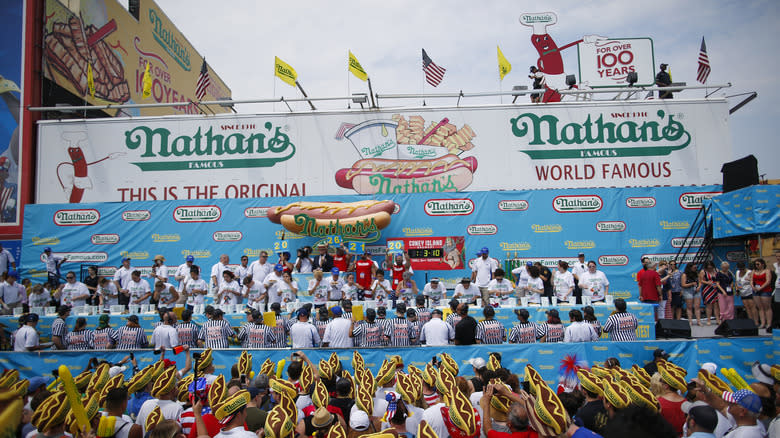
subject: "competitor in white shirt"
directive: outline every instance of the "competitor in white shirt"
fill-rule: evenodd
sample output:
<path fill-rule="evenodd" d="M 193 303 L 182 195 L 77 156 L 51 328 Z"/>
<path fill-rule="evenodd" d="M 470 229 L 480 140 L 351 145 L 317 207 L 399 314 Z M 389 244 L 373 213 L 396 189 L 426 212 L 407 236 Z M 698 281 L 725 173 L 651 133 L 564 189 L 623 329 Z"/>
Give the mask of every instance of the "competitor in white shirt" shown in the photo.
<path fill-rule="evenodd" d="M 507 299 L 510 297 L 514 290 L 512 283 L 505 278 L 505 271 L 499 267 L 494 273 L 494 279 L 492 279 L 488 285 L 488 292 L 491 297 L 491 302 L 495 302 L 501 306 L 507 305 Z"/>
<path fill-rule="evenodd" d="M 218 290 L 224 280 L 223 275 L 223 271 L 230 269 L 228 266 L 229 262 L 229 256 L 226 254 L 222 254 L 220 257 L 219 262 L 213 265 L 211 271 L 211 284 L 213 288 Z"/>
<path fill-rule="evenodd" d="M 601 271 L 597 270 L 595 261 L 588 261 L 587 270 L 579 275 L 579 286 L 582 291 L 582 296 L 591 297 L 592 302 L 603 301 L 609 290 L 609 282 L 605 274 Z"/>
<path fill-rule="evenodd" d="M 179 295 L 175 288 L 172 284 L 158 280 L 155 283 L 155 288 L 153 294 L 153 298 L 160 306 L 171 307 L 177 302 Z"/>
<path fill-rule="evenodd" d="M 247 306 L 251 307 L 258 310 L 261 310 L 264 301 L 267 297 L 266 290 L 261 281 L 254 281 L 254 278 L 250 275 L 245 278 L 243 282 L 243 295 L 247 300 Z"/>
<path fill-rule="evenodd" d="M 484 303 L 489 302 L 488 285 L 495 271 L 499 267 L 499 263 L 496 259 L 489 257 L 489 251 L 487 247 L 483 247 L 477 255 L 480 256 L 472 262 L 472 270 L 471 281 L 476 284 L 480 292 L 480 295 Z"/>
<path fill-rule="evenodd" d="M 101 305 L 104 309 L 109 309 L 113 305 L 118 305 L 118 301 L 119 293 L 114 283 L 108 280 L 108 278 L 103 277 L 99 282 L 98 290 L 98 294 Z"/>
<path fill-rule="evenodd" d="M 371 288 L 373 295 L 374 299 L 379 307 L 386 307 L 388 298 L 392 292 L 392 287 L 390 281 L 384 278 L 384 271 L 380 269 L 375 272 L 376 278 L 372 284 Z"/>
<path fill-rule="evenodd" d="M 190 278 L 186 283 L 185 290 L 184 292 L 187 298 L 186 305 L 191 309 L 193 306 L 205 303 L 205 297 L 208 292 L 208 286 L 205 280 L 200 277 L 200 268 L 196 265 L 192 265 L 190 273 Z"/>
<path fill-rule="evenodd" d="M 410 307 L 414 305 L 414 300 L 419 292 L 416 282 L 412 278 L 412 271 L 405 271 L 402 275 L 402 280 L 396 285 L 395 295 L 399 301 Z"/>
<path fill-rule="evenodd" d="M 574 278 L 572 273 L 568 271 L 569 266 L 567 262 L 560 260 L 558 263 L 558 269 L 555 273 L 553 283 L 554 281 L 554 288 L 556 296 L 559 301 L 567 301 L 573 292 L 574 286 Z"/>
<path fill-rule="evenodd" d="M 340 301 L 343 296 L 342 292 L 342 288 L 344 284 L 344 280 L 340 277 L 340 273 L 339 268 L 333 267 L 331 270 L 331 276 L 329 279 L 329 286 L 328 299 L 331 301 Z"/>
<path fill-rule="evenodd" d="M 174 278 L 178 283 L 177 291 L 181 294 L 184 292 L 186 283 L 191 277 L 190 276 L 191 268 L 194 262 L 194 255 L 187 255 L 184 263 L 178 266 L 174 274 Z"/>
<path fill-rule="evenodd" d="M 519 293 L 525 293 L 526 287 L 530 278 L 529 269 L 534 264 L 529 261 L 525 264 L 513 269 L 511 272 L 513 275 L 516 284 L 516 288 Z"/>
<path fill-rule="evenodd" d="M 278 285 L 278 292 L 280 296 L 282 303 L 288 303 L 295 302 L 297 299 L 298 286 L 297 282 L 293 280 L 289 272 L 284 272 L 282 276 L 282 281 Z"/>
<path fill-rule="evenodd" d="M 266 275 L 263 280 L 263 284 L 266 290 L 268 297 L 268 305 L 281 302 L 281 294 L 279 287 L 283 280 L 283 275 L 284 267 L 281 265 L 277 265 L 273 267 L 273 271 Z"/>
<path fill-rule="evenodd" d="M 328 280 L 323 277 L 323 271 L 320 269 L 315 269 L 313 278 L 309 281 L 308 290 L 309 293 L 312 298 L 315 309 L 324 306 L 327 302 L 329 293 L 331 288 Z"/>
<path fill-rule="evenodd" d="M 434 277 L 424 286 L 423 291 L 423 296 L 427 298 L 430 301 L 427 304 L 428 307 L 437 307 L 441 305 L 446 300 L 446 296 L 447 292 L 446 287 L 438 280 L 440 279 Z"/>
<path fill-rule="evenodd" d="M 218 302 L 221 304 L 233 305 L 237 304 L 241 304 L 242 300 L 241 288 L 239 284 L 235 279 L 235 274 L 227 268 L 222 274 L 223 281 L 221 283 L 217 294 Z"/>
<path fill-rule="evenodd" d="M 86 300 L 89 296 L 89 291 L 86 285 L 76 280 L 75 272 L 71 271 L 66 274 L 66 283 L 63 283 L 55 293 L 55 297 L 60 299 L 60 305 L 69 305 L 73 307 L 86 306 Z"/>
<path fill-rule="evenodd" d="M 342 286 L 341 290 L 343 299 L 355 300 L 359 300 L 359 286 L 355 282 L 355 275 L 352 271 L 346 274 L 346 283 Z"/>
<path fill-rule="evenodd" d="M 235 273 L 238 281 L 241 286 L 245 278 L 249 275 L 248 256 L 244 255 L 240 259 L 240 265 L 236 269 Z"/>
<path fill-rule="evenodd" d="M 540 275 L 540 269 L 536 266 L 530 266 L 528 269 L 530 277 L 525 288 L 525 296 L 529 298 L 528 302 L 530 303 L 539 304 L 541 301 L 541 297 L 544 293 L 544 285 Z"/>
<path fill-rule="evenodd" d="M 146 280 L 141 279 L 141 274 L 139 270 L 134 270 L 131 275 L 131 280 L 127 286 L 127 290 L 130 298 L 130 304 L 136 304 L 140 305 L 144 304 L 148 304 L 152 294 L 149 284 Z"/>
<path fill-rule="evenodd" d="M 461 298 L 466 299 L 468 304 L 472 304 L 476 303 L 476 299 L 481 296 L 481 290 L 475 285 L 471 282 L 471 278 L 463 277 L 460 283 L 454 288 L 453 298 Z M 489 300 L 484 302 L 489 302 Z"/>
<path fill-rule="evenodd" d="M 44 307 L 49 306 L 51 299 L 51 295 L 49 291 L 41 284 L 37 284 L 32 287 L 31 293 L 28 298 L 28 303 L 30 308 L 35 307 Z"/>

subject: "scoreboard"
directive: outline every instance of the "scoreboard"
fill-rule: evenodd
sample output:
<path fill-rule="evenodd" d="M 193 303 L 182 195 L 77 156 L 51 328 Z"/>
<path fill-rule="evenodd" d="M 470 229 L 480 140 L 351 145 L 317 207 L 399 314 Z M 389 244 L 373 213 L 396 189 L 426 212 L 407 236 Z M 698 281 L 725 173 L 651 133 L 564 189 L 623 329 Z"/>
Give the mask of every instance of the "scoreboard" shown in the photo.
<path fill-rule="evenodd" d="M 463 269 L 465 257 L 464 236 L 446 236 L 442 237 L 417 237 L 387 238 L 387 249 L 389 254 L 407 251 L 412 268 L 416 270 L 448 270 Z"/>

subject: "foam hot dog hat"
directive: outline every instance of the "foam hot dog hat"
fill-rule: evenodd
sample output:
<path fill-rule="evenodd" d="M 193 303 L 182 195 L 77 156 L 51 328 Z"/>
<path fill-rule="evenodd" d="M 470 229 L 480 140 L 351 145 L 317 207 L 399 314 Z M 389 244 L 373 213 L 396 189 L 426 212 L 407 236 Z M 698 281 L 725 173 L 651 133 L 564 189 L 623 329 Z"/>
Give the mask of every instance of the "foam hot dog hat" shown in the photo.
<path fill-rule="evenodd" d="M 419 438 L 439 438 L 438 436 L 431 426 L 423 419 L 418 425 L 416 437 Z"/>
<path fill-rule="evenodd" d="M 414 376 L 401 372 L 399 372 L 397 376 L 397 381 L 396 388 L 405 402 L 409 404 L 412 404 L 420 398 L 421 392 L 421 388 L 417 387 L 415 384 Z"/>
<path fill-rule="evenodd" d="M 213 360 L 212 348 L 208 348 L 201 353 L 200 360 L 198 364 L 198 371 L 203 372 L 212 364 Z"/>
<path fill-rule="evenodd" d="M 361 410 L 369 414 L 373 412 L 373 391 L 368 387 L 362 385 L 357 388 L 355 400 L 357 407 Z"/>
<path fill-rule="evenodd" d="M 341 363 L 336 352 L 332 352 L 328 359 L 328 364 L 330 367 L 332 374 L 332 376 L 335 376 L 339 374 L 342 367 L 341 368 Z"/>
<path fill-rule="evenodd" d="M 486 365 L 487 369 L 491 371 L 495 371 L 501 368 L 501 363 L 497 356 L 495 355 L 490 355 L 488 361 Z"/>
<path fill-rule="evenodd" d="M 314 385 L 314 389 L 311 395 L 312 404 L 317 408 L 325 407 L 329 404 L 330 398 L 329 394 L 327 389 L 320 379 Z"/>
<path fill-rule="evenodd" d="M 607 377 L 611 377 L 611 371 L 608 369 L 598 365 L 593 365 L 590 370 L 591 373 L 596 376 L 602 378 Z"/>
<path fill-rule="evenodd" d="M 651 378 L 649 374 L 643 369 L 645 368 L 640 367 L 636 364 L 633 364 L 631 370 L 633 374 L 641 383 L 647 387 L 649 387 Z"/>
<path fill-rule="evenodd" d="M 347 436 L 346 432 L 339 422 L 334 422 L 330 427 L 325 434 L 325 438 L 346 438 Z"/>
<path fill-rule="evenodd" d="M 294 430 L 297 424 L 297 410 L 292 398 L 283 392 L 279 402 L 269 413 L 266 420 L 265 431 L 266 437 L 275 438 L 291 437 Z"/>
<path fill-rule="evenodd" d="M 19 371 L 15 369 L 6 369 L 0 377 L 0 388 L 9 388 L 19 380 Z"/>
<path fill-rule="evenodd" d="M 330 380 L 333 376 L 333 371 L 331 367 L 330 362 L 320 359 L 318 366 L 318 373 L 321 378 L 326 380 Z"/>
<path fill-rule="evenodd" d="M 445 369 L 439 371 L 437 380 L 436 381 L 436 388 L 438 392 L 444 396 L 449 396 L 452 391 L 457 388 L 455 378 L 450 372 Z"/>
<path fill-rule="evenodd" d="M 621 381 L 620 384 L 626 389 L 633 404 L 646 407 L 654 412 L 658 412 L 659 406 L 657 399 L 650 391 L 647 387 L 642 384 L 637 378 L 629 378 Z"/>
<path fill-rule="evenodd" d="M 624 387 L 618 383 L 614 382 L 607 378 L 601 380 L 604 399 L 617 409 L 625 409 L 631 402 L 630 396 Z"/>
<path fill-rule="evenodd" d="M 602 379 L 585 369 L 581 367 L 577 372 L 578 379 L 582 388 L 590 392 L 598 395 L 603 397 L 603 392 L 602 385 L 603 387 Z"/>
<path fill-rule="evenodd" d="M 247 390 L 240 390 L 226 399 L 220 404 L 214 415 L 223 424 L 227 423 L 227 419 L 250 402 L 251 396 Z"/>
<path fill-rule="evenodd" d="M 354 370 L 355 370 L 357 376 L 357 371 L 365 368 L 365 361 L 361 354 L 357 351 L 353 351 L 352 362 L 351 362 Z"/>
<path fill-rule="evenodd" d="M 687 385 L 685 379 L 685 374 L 680 375 L 678 371 L 674 368 L 670 367 L 668 362 L 662 362 L 657 364 L 658 371 L 663 381 L 671 387 L 676 390 L 683 392 L 687 391 Z"/>
<path fill-rule="evenodd" d="M 178 392 L 177 393 L 177 399 L 179 402 L 186 403 L 189 398 L 189 386 L 194 379 L 194 374 L 189 374 L 179 381 L 177 385 Z"/>
<path fill-rule="evenodd" d="M 84 406 L 84 410 L 87 420 L 91 422 L 94 417 L 99 413 L 99 405 L 98 400 L 99 396 L 96 391 L 91 397 L 81 399 Z M 68 430 L 75 437 L 79 431 L 79 426 L 74 413 L 71 409 L 66 417 L 65 423 L 67 432 Z"/>
<path fill-rule="evenodd" d="M 504 414 L 508 413 L 511 405 L 511 400 L 507 397 L 496 392 L 495 391 L 490 400 L 490 404 L 492 408 Z M 501 379 L 495 378 L 497 379 L 491 379 L 489 383 L 495 385 L 501 385 L 507 388 L 511 391 L 511 387 L 507 386 Z"/>
<path fill-rule="evenodd" d="M 415 366 L 411 364 L 410 363 L 407 367 L 407 373 L 411 375 L 414 375 L 421 378 L 422 372 L 420 369 Z"/>
<path fill-rule="evenodd" d="M 13 393 L 21 397 L 27 394 L 27 391 L 29 387 L 29 381 L 26 379 L 22 379 L 13 384 L 10 389 Z"/>
<path fill-rule="evenodd" d="M 395 376 L 396 369 L 394 361 L 390 361 L 385 359 L 382 364 L 376 375 L 376 385 L 381 387 L 390 382 Z"/>
<path fill-rule="evenodd" d="M 424 382 L 430 387 L 434 387 L 438 376 L 438 371 L 431 363 L 427 363 L 425 367 L 422 372 L 421 377 Z"/>
<path fill-rule="evenodd" d="M 237 366 L 238 368 L 239 374 L 249 376 L 252 366 L 252 355 L 245 350 L 243 350 L 239 358 Z"/>
<path fill-rule="evenodd" d="M 212 383 L 209 387 L 207 395 L 208 400 L 213 412 L 217 409 L 221 403 L 226 393 L 226 386 L 225 382 L 224 375 L 220 374 Z"/>
<path fill-rule="evenodd" d="M 277 393 L 284 394 L 292 400 L 298 395 L 298 392 L 294 385 L 288 381 L 276 378 L 269 379 L 269 385 L 272 390 Z"/>
<path fill-rule="evenodd" d="M 301 392 L 308 393 L 311 386 L 314 382 L 314 376 L 313 372 L 312 367 L 308 366 L 309 365 L 304 365 L 299 379 L 299 383 L 301 387 Z"/>
<path fill-rule="evenodd" d="M 562 403 L 558 397 L 547 384 L 537 384 L 535 394 L 534 410 L 530 413 L 529 418 L 534 417 L 540 422 L 555 433 L 553 435 L 558 435 L 564 432 L 569 426 L 570 419 Z M 541 430 L 536 430 L 541 434 Z"/>
<path fill-rule="evenodd" d="M 270 359 L 266 358 L 266 359 L 261 366 L 260 371 L 261 374 L 265 374 L 270 376 L 274 374 L 274 371 L 275 365 Z"/>
<path fill-rule="evenodd" d="M 101 406 L 102 406 L 107 396 L 109 391 L 124 386 L 124 375 L 120 373 L 113 377 L 108 380 L 101 390 L 98 401 Z"/>
<path fill-rule="evenodd" d="M 342 378 L 348 380 L 350 383 L 350 389 L 348 395 L 348 397 L 354 399 L 355 380 L 351 374 L 346 370 L 342 370 Z"/>
<path fill-rule="evenodd" d="M 697 376 L 707 387 L 711 389 L 713 393 L 717 394 L 721 394 L 724 392 L 733 392 L 732 388 L 725 382 L 716 375 L 711 373 L 705 369 L 700 369 Z"/>
<path fill-rule="evenodd" d="M 546 383 L 539 373 L 530 365 L 526 365 L 525 372 L 525 381 L 529 382 L 529 388 L 533 394 L 536 392 L 536 387 L 540 385 L 546 385 Z"/>
<path fill-rule="evenodd" d="M 63 424 L 70 409 L 70 405 L 65 391 L 59 391 L 54 393 L 44 400 L 33 413 L 31 423 L 42 433 L 51 428 Z"/>
<path fill-rule="evenodd" d="M 447 404 L 449 408 L 449 418 L 453 425 L 463 432 L 462 436 L 469 437 L 475 437 L 479 432 L 479 420 L 471 403 L 466 395 L 455 386 L 453 386 L 447 398 Z"/>
<path fill-rule="evenodd" d="M 128 383 L 127 391 L 131 394 L 137 392 L 141 390 L 146 387 L 153 377 L 153 372 L 154 364 L 150 364 L 134 375 L 133 376 Z"/>
<path fill-rule="evenodd" d="M 280 224 L 286 229 L 297 234 L 311 235 L 313 230 L 318 234 L 334 234 L 365 235 L 371 232 L 383 229 L 390 224 L 391 216 L 396 204 L 390 200 L 365 200 L 350 203 L 328 202 L 296 202 L 283 206 L 269 207 L 267 215 L 269 220 L 274 223 Z M 314 221 L 296 220 L 296 216 L 300 217 L 303 214 Z"/>
<path fill-rule="evenodd" d="M 771 370 L 772 376 L 776 381 L 780 381 L 780 365 L 779 365 L 776 364 L 771 366 Z"/>
<path fill-rule="evenodd" d="M 17 426 L 21 423 L 24 404 L 22 397 L 18 396 L 11 391 L 4 389 L 0 389 L 0 436 L 5 437 L 16 437 Z"/>
<path fill-rule="evenodd" d="M 96 368 L 91 377 L 88 383 L 87 388 L 87 393 L 91 394 L 100 391 L 104 386 L 107 382 L 109 378 L 109 373 L 110 365 L 107 363 L 102 363 Z"/>
<path fill-rule="evenodd" d="M 457 376 L 459 372 L 459 368 L 457 362 L 447 353 L 442 353 L 440 356 L 441 360 L 440 361 L 440 368 L 445 369 L 454 376 Z"/>
<path fill-rule="evenodd" d="M 176 380 L 176 375 L 177 371 L 176 367 L 170 367 L 165 369 L 155 382 L 152 389 L 151 395 L 156 398 L 160 398 L 165 395 L 171 392 L 175 386 Z"/>

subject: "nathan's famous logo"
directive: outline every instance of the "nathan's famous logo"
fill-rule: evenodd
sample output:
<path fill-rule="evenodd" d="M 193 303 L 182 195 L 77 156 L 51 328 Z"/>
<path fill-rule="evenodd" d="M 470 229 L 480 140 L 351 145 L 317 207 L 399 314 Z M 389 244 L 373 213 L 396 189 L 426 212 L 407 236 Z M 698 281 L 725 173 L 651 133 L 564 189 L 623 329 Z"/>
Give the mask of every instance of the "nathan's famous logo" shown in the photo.
<path fill-rule="evenodd" d="M 284 230 L 278 230 L 274 232 L 274 234 L 276 239 L 279 240 L 301 239 L 305 237 L 307 237 L 296 233 L 291 232 Z M 272 252 L 274 251 L 269 251 Z"/>
<path fill-rule="evenodd" d="M 242 232 L 238 231 L 215 231 L 212 236 L 214 241 L 221 242 L 233 242 L 242 240 L 243 236 Z"/>
<path fill-rule="evenodd" d="M 583 122 L 561 123 L 559 119 L 552 115 L 539 115 L 532 113 L 524 113 L 510 120 L 512 132 L 517 138 L 527 138 L 529 146 L 543 146 L 538 149 L 519 150 L 529 155 L 531 159 L 611 158 L 620 157 L 657 156 L 668 155 L 673 151 L 683 149 L 690 144 L 691 136 L 681 122 L 674 119 L 674 115 L 659 110 L 656 114 L 660 121 L 645 121 L 640 124 L 631 120 L 622 120 L 620 123 L 605 121 L 602 113 L 593 121 L 590 113 Z M 575 145 L 580 147 L 572 149 L 560 149 L 552 147 L 559 145 Z M 611 147 L 586 148 L 582 145 L 615 145 Z"/>
<path fill-rule="evenodd" d="M 59 226 L 71 226 L 94 225 L 100 220 L 100 214 L 97 210 L 91 209 L 81 209 L 77 210 L 59 210 L 54 213 L 53 222 Z"/>
<path fill-rule="evenodd" d="M 502 251 L 526 251 L 532 248 L 531 244 L 528 242 L 500 242 L 499 245 Z"/>
<path fill-rule="evenodd" d="M 408 237 L 421 236 L 429 236 L 433 235 L 433 229 L 429 227 L 404 227 L 402 230 L 403 234 Z"/>
<path fill-rule="evenodd" d="M 144 221 L 149 220 L 151 216 L 151 212 L 147 210 L 132 210 L 128 211 L 123 211 L 122 216 L 123 221 Z"/>
<path fill-rule="evenodd" d="M 531 227 L 534 233 L 557 233 L 563 230 L 562 226 L 559 224 L 532 224 Z"/>
<path fill-rule="evenodd" d="M 473 213 L 475 207 L 473 202 L 469 199 L 463 198 L 461 199 L 429 199 L 424 205 L 424 210 L 428 215 L 433 216 L 466 215 Z"/>
<path fill-rule="evenodd" d="M 180 223 L 199 222 L 215 222 L 219 220 L 221 216 L 221 209 L 215 205 L 208 205 L 204 206 L 180 206 L 173 210 L 173 219 Z"/>
<path fill-rule="evenodd" d="M 568 250 L 573 250 L 590 249 L 595 248 L 596 245 L 594 241 L 590 240 L 574 241 L 570 240 L 566 240 L 564 243 Z"/>
<path fill-rule="evenodd" d="M 104 262 L 108 260 L 108 254 L 105 252 L 61 252 L 56 254 L 67 258 L 68 262 L 73 263 L 100 263 Z M 43 259 L 43 254 L 41 254 L 41 259 Z"/>
<path fill-rule="evenodd" d="M 364 242 L 373 242 L 378 240 L 381 235 L 380 231 L 390 224 L 390 217 L 394 208 L 394 202 L 387 200 L 368 200 L 350 203 L 328 202 L 297 202 L 282 206 L 269 207 L 267 214 L 270 221 L 281 225 L 287 230 L 300 235 L 321 238 L 331 236 L 339 236 L 343 239 L 347 239 Z"/>
<path fill-rule="evenodd" d="M 268 207 L 249 207 L 244 210 L 245 217 L 250 218 L 263 218 L 267 217 Z"/>
<path fill-rule="evenodd" d="M 153 34 L 154 38 L 179 65 L 186 71 L 191 71 L 191 66 L 190 55 L 188 49 L 176 37 L 177 30 L 171 28 L 165 27 L 161 18 L 155 9 L 149 8 L 149 19 L 153 27 Z"/>
<path fill-rule="evenodd" d="M 196 258 L 204 259 L 208 259 L 212 258 L 212 253 L 208 250 L 182 250 L 181 253 L 183 257 L 190 256 L 190 255 Z"/>
<path fill-rule="evenodd" d="M 553 199 L 553 206 L 554 210 L 560 213 L 583 212 L 597 212 L 601 210 L 603 206 L 603 201 L 599 196 L 593 195 L 574 195 L 572 196 L 558 196 Z"/>
<path fill-rule="evenodd" d="M 671 238 L 671 246 L 675 248 L 683 248 L 681 247 L 690 248 L 694 247 L 697 248 L 703 246 L 704 241 L 704 237 L 695 237 L 691 238 Z"/>
<path fill-rule="evenodd" d="M 676 259 L 678 264 L 681 263 L 692 263 L 697 254 L 696 252 L 689 252 L 683 256 L 681 261 L 680 259 L 680 255 L 676 253 L 647 254 L 643 254 L 642 257 L 654 262 L 668 261 L 669 260 Z M 711 260 L 713 255 L 709 255 L 706 260 Z"/>
<path fill-rule="evenodd" d="M 683 193 L 679 198 L 679 202 L 680 206 L 684 209 L 697 209 L 701 208 L 705 199 L 710 199 L 715 196 L 721 194 L 721 192 L 689 192 L 687 193 Z"/>
<path fill-rule="evenodd" d="M 663 220 L 658 223 L 664 230 L 681 230 L 690 228 L 690 223 L 687 221 L 671 221 Z"/>
<path fill-rule="evenodd" d="M 529 205 L 528 201 L 524 200 L 503 200 L 498 202 L 498 206 L 499 210 L 504 211 L 524 211 L 528 209 Z"/>
<path fill-rule="evenodd" d="M 57 237 L 39 237 L 35 236 L 31 238 L 31 240 L 33 245 L 44 245 L 48 246 L 52 245 L 56 245 L 60 243 L 60 239 Z"/>
<path fill-rule="evenodd" d="M 96 245 L 115 244 L 120 241 L 120 236 L 117 234 L 93 234 L 90 239 L 92 244 Z"/>
<path fill-rule="evenodd" d="M 656 201 L 654 197 L 630 197 L 626 199 L 626 206 L 630 208 L 650 208 L 656 206 Z"/>
<path fill-rule="evenodd" d="M 407 118 L 399 113 L 386 120 L 369 120 L 357 125 L 342 123 L 336 135 L 337 140 L 349 139 L 361 158 L 349 168 L 341 169 L 334 175 L 338 185 L 362 194 L 376 194 L 446 192 L 461 191 L 470 185 L 477 167 L 477 160 L 474 156 L 462 157 L 475 146 L 471 141 L 477 136 L 468 124 L 458 127 L 446 118 L 433 120 L 427 124 L 423 117 L 415 115 Z"/>
<path fill-rule="evenodd" d="M 599 265 L 606 266 L 622 266 L 627 265 L 629 260 L 627 255 L 603 255 L 598 258 Z"/>
<path fill-rule="evenodd" d="M 470 235 L 493 235 L 497 233 L 498 229 L 496 225 L 492 224 L 475 224 L 467 226 L 467 233 Z"/>
<path fill-rule="evenodd" d="M 596 223 L 596 227 L 597 231 L 602 232 L 620 232 L 625 231 L 627 227 L 625 222 L 621 221 L 601 221 Z"/>
<path fill-rule="evenodd" d="M 123 258 L 129 258 L 133 260 L 141 260 L 148 259 L 150 254 L 146 251 L 132 251 L 134 252 L 126 251 L 121 251 L 120 254 Z"/>
<path fill-rule="evenodd" d="M 155 233 L 151 235 L 153 242 L 158 243 L 168 243 L 177 242 L 181 240 L 179 233 L 175 233 L 163 234 Z"/>
<path fill-rule="evenodd" d="M 191 136 L 183 135 L 172 138 L 171 131 L 162 127 L 154 129 L 146 126 L 138 126 L 125 132 L 125 146 L 131 150 L 139 149 L 143 152 L 139 158 L 151 158 L 155 160 L 132 162 L 143 171 L 167 171 L 205 169 L 222 169 L 271 167 L 280 162 L 290 159 L 296 153 L 296 148 L 282 128 L 267 122 L 263 125 L 267 132 L 255 132 L 249 133 L 235 132 L 228 134 L 213 133 L 214 127 L 208 127 L 204 134 L 202 126 Z"/>
<path fill-rule="evenodd" d="M 657 239 L 635 239 L 631 238 L 633 239 L 629 239 L 629 244 L 634 248 L 644 248 L 655 247 L 660 246 L 660 241 Z"/>

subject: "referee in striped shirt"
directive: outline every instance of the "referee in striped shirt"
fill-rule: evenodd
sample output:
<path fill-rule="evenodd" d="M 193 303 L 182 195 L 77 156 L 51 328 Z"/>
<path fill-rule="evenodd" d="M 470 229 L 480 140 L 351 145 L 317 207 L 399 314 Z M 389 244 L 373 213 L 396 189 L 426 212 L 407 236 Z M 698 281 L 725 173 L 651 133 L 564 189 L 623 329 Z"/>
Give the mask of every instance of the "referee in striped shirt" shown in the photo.
<path fill-rule="evenodd" d="M 148 347 L 148 340 L 146 335 L 144 329 L 140 327 L 138 317 L 135 315 L 131 315 L 126 318 L 128 323 L 124 326 L 119 328 L 118 331 L 119 342 L 116 348 L 120 350 L 126 350 L 146 348 Z"/>
<path fill-rule="evenodd" d="M 509 337 L 509 343 L 535 343 L 537 338 L 536 337 L 537 326 L 535 323 L 528 320 L 530 316 L 529 312 L 525 309 L 517 309 L 515 312 L 520 322 L 512 327 Z"/>
<path fill-rule="evenodd" d="M 192 309 L 186 309 L 182 311 L 182 320 L 175 325 L 180 345 L 187 345 L 191 347 L 197 347 L 197 341 L 200 329 L 199 326 L 191 321 L 192 313 Z"/>
<path fill-rule="evenodd" d="M 503 325 L 494 319 L 495 315 L 495 311 L 492 306 L 489 305 L 483 308 L 483 315 L 485 319 L 477 324 L 475 339 L 477 343 L 486 344 L 502 344 L 506 339 L 506 331 Z"/>
<path fill-rule="evenodd" d="M 247 323 L 242 326 L 238 334 L 238 339 L 242 344 L 243 348 L 248 349 L 256 349 L 272 347 L 276 339 L 273 330 L 269 327 L 263 324 L 263 316 L 259 311 L 255 310 L 251 313 L 252 321 Z"/>
<path fill-rule="evenodd" d="M 272 303 L 270 306 L 270 310 L 276 314 L 276 325 L 273 329 L 275 340 L 272 346 L 274 348 L 284 348 L 288 347 L 287 340 L 291 326 L 297 321 L 281 316 L 281 307 L 280 303 Z"/>
<path fill-rule="evenodd" d="M 636 341 L 636 330 L 638 326 L 638 321 L 634 315 L 626 311 L 627 306 L 624 299 L 620 298 L 614 300 L 615 312 L 609 316 L 603 327 L 603 331 L 609 334 L 610 341 Z"/>
<path fill-rule="evenodd" d="M 406 306 L 403 302 L 396 305 L 396 317 L 394 318 L 385 320 L 384 325 L 384 334 L 385 338 L 388 342 L 388 346 L 397 347 L 403 347 L 411 345 L 414 338 L 414 332 L 409 321 L 405 318 Z"/>
<path fill-rule="evenodd" d="M 353 321 L 351 334 L 350 336 L 354 337 L 354 345 L 357 347 L 380 347 L 384 345 L 383 338 L 383 328 L 376 320 L 376 310 L 371 308 L 365 310 L 365 320 L 361 321 Z"/>
<path fill-rule="evenodd" d="M 53 321 L 51 329 L 52 336 L 51 336 L 55 349 L 63 350 L 67 348 L 67 338 L 68 330 L 65 319 L 70 315 L 71 306 L 67 305 L 62 305 L 57 309 L 58 317 Z"/>
<path fill-rule="evenodd" d="M 414 308 L 417 317 L 417 321 L 421 326 L 430 321 L 431 317 L 431 310 L 425 307 L 425 296 L 419 294 L 415 299 L 416 307 Z"/>
<path fill-rule="evenodd" d="M 205 348 L 219 349 L 220 348 L 229 348 L 229 338 L 234 336 L 234 332 L 229 323 L 222 318 L 224 312 L 220 309 L 215 309 L 213 318 L 205 322 L 201 328 L 199 333 L 198 340 L 199 345 Z"/>
<path fill-rule="evenodd" d="M 86 318 L 80 316 L 76 321 L 74 328 L 74 330 L 67 335 L 67 346 L 68 350 L 90 350 L 94 349 L 94 333 L 86 328 L 87 324 Z"/>

